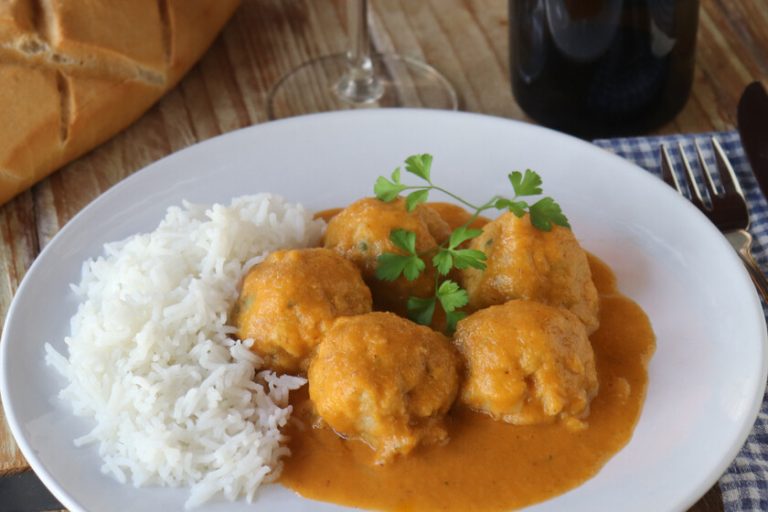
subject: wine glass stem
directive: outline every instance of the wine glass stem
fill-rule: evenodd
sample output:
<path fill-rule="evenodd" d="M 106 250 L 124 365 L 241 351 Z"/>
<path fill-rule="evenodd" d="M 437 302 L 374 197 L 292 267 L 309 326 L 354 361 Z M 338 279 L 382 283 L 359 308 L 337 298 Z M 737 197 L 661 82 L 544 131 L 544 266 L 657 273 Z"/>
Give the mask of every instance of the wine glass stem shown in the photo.
<path fill-rule="evenodd" d="M 352 103 L 369 103 L 374 102 L 380 98 L 384 91 L 384 87 L 377 77 L 371 58 L 371 46 L 368 19 L 368 0 L 348 0 L 347 14 L 350 34 L 347 55 L 348 68 L 346 72 L 335 86 L 335 92 L 342 100 Z"/>

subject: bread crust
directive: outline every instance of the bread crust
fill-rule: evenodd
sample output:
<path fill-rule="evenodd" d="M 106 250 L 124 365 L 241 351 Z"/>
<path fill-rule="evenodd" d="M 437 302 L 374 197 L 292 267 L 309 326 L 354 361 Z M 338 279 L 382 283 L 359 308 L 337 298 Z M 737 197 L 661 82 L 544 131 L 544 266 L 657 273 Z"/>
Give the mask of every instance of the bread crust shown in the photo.
<path fill-rule="evenodd" d="M 239 0 L 156 0 L 129 2 L 122 0 L 43 0 L 36 3 L 44 12 L 34 12 L 30 0 L 0 0 L 0 104 L 0 204 L 5 202 L 58 168 L 112 137 L 137 119 L 166 92 L 172 88 L 205 51 L 239 4 Z M 102 28 L 88 31 L 87 19 L 71 9 L 91 7 L 96 4 L 101 8 L 88 11 L 102 14 L 100 21 L 105 23 L 115 16 L 140 16 L 146 27 L 133 36 L 143 38 L 141 48 L 131 46 L 127 35 L 116 36 L 109 44 L 100 42 L 109 33 Z M 124 18 L 115 29 L 130 27 Z M 137 14 L 139 3 L 144 10 Z M 64 54 L 68 58 L 54 58 Z"/>

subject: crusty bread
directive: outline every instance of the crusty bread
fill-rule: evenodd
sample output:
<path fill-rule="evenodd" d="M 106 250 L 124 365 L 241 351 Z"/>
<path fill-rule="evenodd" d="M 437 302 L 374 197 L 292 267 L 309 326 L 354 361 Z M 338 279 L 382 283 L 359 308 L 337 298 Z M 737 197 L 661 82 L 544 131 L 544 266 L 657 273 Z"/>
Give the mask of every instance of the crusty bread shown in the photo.
<path fill-rule="evenodd" d="M 205 50 L 239 4 L 239 0 L 0 0 L 0 204 L 6 201 L 56 169 L 114 135 L 135 120 L 176 83 Z"/>

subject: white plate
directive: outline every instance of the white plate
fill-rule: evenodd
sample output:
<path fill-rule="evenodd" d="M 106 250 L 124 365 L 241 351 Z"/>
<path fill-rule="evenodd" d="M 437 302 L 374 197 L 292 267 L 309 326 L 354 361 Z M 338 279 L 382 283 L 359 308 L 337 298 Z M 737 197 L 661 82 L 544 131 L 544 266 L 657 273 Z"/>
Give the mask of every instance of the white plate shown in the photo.
<path fill-rule="evenodd" d="M 503 119 L 468 114 L 420 110 L 330 113 L 264 124 L 215 138 L 159 161 L 107 191 L 72 220 L 42 252 L 22 282 L 8 314 L 0 348 L 0 388 L 7 418 L 24 456 L 53 493 L 71 510 L 180 511 L 188 493 L 182 489 L 135 489 L 102 475 L 95 447 L 75 448 L 71 440 L 89 430 L 89 421 L 74 417 L 66 405 L 53 398 L 65 381 L 44 363 L 43 343 L 52 342 L 60 351 L 76 304 L 69 291 L 69 283 L 78 281 L 82 260 L 99 254 L 103 243 L 155 228 L 167 207 L 187 199 L 200 202 L 227 201 L 233 196 L 263 191 L 276 192 L 315 210 L 340 205 L 371 193 L 375 177 L 387 174 L 411 153 L 434 153 L 433 178 L 448 188 L 478 199 L 511 189 L 505 177 L 510 170 L 532 168 L 543 176 L 545 192 L 560 201 L 584 247 L 606 261 L 615 271 L 620 289 L 638 302 L 649 315 L 657 337 L 657 350 L 651 362 L 647 400 L 631 442 L 586 484 L 530 510 L 641 511 L 685 510 L 714 484 L 741 447 L 755 419 L 766 380 L 766 330 L 760 302 L 735 253 L 714 227 L 695 209 L 664 184 L 638 168 L 587 143 L 551 131 Z M 339 510 L 336 506 L 304 500 L 277 485 L 268 487 L 255 505 L 216 502 L 201 509 L 207 511 L 302 510 Z"/>

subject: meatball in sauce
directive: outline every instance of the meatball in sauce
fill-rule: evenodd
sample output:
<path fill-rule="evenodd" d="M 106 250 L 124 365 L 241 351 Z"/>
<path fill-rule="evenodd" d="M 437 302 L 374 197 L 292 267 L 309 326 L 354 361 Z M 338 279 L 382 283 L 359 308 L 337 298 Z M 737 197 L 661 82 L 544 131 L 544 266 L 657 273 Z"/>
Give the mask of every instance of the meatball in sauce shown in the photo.
<path fill-rule="evenodd" d="M 338 319 L 326 333 L 309 367 L 308 376 L 310 398 L 320 419 L 343 437 L 363 440 L 375 450 L 378 464 L 390 461 L 397 455 L 409 454 L 418 444 L 429 445 L 448 441 L 443 419 L 452 405 L 458 391 L 459 359 L 456 351 L 444 335 L 390 313 L 376 312 Z"/>
<path fill-rule="evenodd" d="M 487 255 L 487 268 L 483 270 L 468 268 L 462 271 L 461 281 L 468 294 L 470 308 L 475 310 L 517 299 L 532 300 L 568 309 L 584 323 L 589 335 L 599 327 L 599 307 L 598 294 L 593 282 L 586 254 L 570 229 L 554 225 L 551 231 L 542 231 L 532 225 L 527 215 L 519 219 L 512 213 L 506 213 L 483 227 L 483 233 L 471 241 L 470 248 L 482 251 Z"/>
<path fill-rule="evenodd" d="M 412 231 L 416 236 L 416 252 L 429 253 L 450 236 L 450 228 L 437 212 L 425 205 L 419 205 L 411 212 L 406 211 L 405 200 L 400 198 L 388 203 L 374 198 L 364 198 L 343 209 L 329 221 L 324 240 L 325 247 L 334 250 L 357 265 L 373 294 L 375 308 L 405 315 L 405 305 L 409 296 L 428 297 L 434 293 L 435 277 L 431 265 L 427 265 L 425 272 L 411 282 L 403 276 L 394 281 L 384 281 L 376 278 L 377 257 L 384 253 L 403 253 L 390 239 L 391 230 L 398 229 Z"/>
<path fill-rule="evenodd" d="M 488 307 L 469 316 L 458 323 L 454 341 L 465 361 L 465 377 L 459 401 L 471 408 L 508 423 L 523 425 L 548 423 L 558 418 L 565 419 L 570 426 L 581 426 L 576 419 L 585 417 L 589 412 L 589 403 L 599 390 L 593 351 L 584 327 L 577 317 L 567 310 L 531 301 L 514 300 L 501 305 Z"/>
<path fill-rule="evenodd" d="M 263 358 L 266 366 L 282 373 L 303 374 L 306 370 L 311 353 L 333 321 L 340 316 L 363 314 L 371 311 L 372 303 L 370 291 L 363 281 L 359 271 L 352 263 L 333 251 L 321 248 L 277 251 L 251 269 L 244 280 L 241 293 L 236 307 L 235 323 L 240 339 L 253 338 L 252 350 Z"/>

